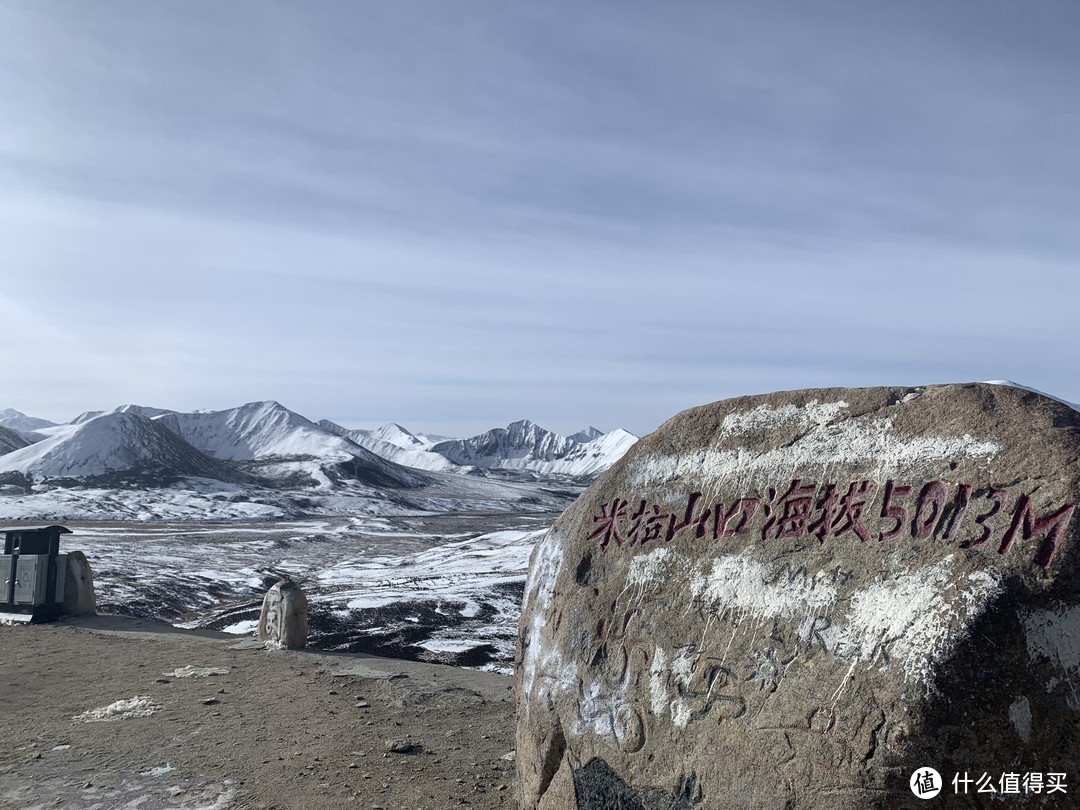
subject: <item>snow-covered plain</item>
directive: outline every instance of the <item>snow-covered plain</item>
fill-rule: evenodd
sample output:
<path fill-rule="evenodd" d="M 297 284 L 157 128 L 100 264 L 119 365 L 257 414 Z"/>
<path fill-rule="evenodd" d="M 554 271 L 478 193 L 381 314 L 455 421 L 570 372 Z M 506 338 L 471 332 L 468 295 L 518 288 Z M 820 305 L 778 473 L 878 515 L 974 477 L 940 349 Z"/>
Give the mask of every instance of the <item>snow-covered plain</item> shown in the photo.
<path fill-rule="evenodd" d="M 62 550 L 85 552 L 94 570 L 100 610 L 154 618 L 190 628 L 207 628 L 242 634 L 254 633 L 263 594 L 283 574 L 299 582 L 309 600 L 310 645 L 325 649 L 346 650 L 510 671 L 523 585 L 533 545 L 557 515 L 553 511 L 530 514 L 438 513 L 243 523 L 191 523 L 185 524 L 67 523 L 74 533 L 64 537 Z"/>

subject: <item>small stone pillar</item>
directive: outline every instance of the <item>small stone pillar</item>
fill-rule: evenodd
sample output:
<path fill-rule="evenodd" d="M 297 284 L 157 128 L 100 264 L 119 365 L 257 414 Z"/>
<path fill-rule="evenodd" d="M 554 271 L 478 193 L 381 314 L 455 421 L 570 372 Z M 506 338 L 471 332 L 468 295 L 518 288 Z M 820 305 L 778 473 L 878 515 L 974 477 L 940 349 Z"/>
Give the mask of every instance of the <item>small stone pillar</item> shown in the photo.
<path fill-rule="evenodd" d="M 73 551 L 66 554 L 67 558 L 62 607 L 62 612 L 70 616 L 91 615 L 96 614 L 96 598 L 94 586 L 92 569 L 84 554 L 80 551 Z"/>
<path fill-rule="evenodd" d="M 258 638 L 270 648 L 300 649 L 306 645 L 307 631 L 307 599 L 297 584 L 287 578 L 280 581 L 270 588 L 264 598 L 259 621 Z"/>

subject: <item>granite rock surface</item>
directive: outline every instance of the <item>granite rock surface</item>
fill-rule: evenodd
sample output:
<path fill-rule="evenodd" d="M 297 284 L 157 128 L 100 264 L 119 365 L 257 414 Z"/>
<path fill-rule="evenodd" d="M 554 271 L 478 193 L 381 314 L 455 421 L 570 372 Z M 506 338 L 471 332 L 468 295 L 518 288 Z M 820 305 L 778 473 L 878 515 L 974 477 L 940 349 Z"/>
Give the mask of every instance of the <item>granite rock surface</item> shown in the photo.
<path fill-rule="evenodd" d="M 1080 550 L 1074 518 L 1080 495 L 1080 413 L 1050 398 L 1011 387 L 970 384 L 927 387 L 805 390 L 726 400 L 680 413 L 639 443 L 566 511 L 536 548 L 526 589 L 517 669 L 519 798 L 522 808 L 847 808 L 924 806 L 908 784 L 918 768 L 935 767 L 953 804 L 977 806 L 985 797 L 953 790 L 953 774 L 1018 775 L 1080 772 Z M 1042 806 L 1048 795 L 1021 792 L 1008 797 L 1010 807 Z"/>

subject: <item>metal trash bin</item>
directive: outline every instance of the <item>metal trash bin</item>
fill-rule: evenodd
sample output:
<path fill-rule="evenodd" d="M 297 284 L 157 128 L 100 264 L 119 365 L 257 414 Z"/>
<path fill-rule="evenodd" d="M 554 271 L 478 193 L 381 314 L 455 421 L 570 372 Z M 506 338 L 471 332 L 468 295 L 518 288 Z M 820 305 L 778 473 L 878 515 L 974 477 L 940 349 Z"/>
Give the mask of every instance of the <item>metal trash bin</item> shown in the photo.
<path fill-rule="evenodd" d="M 59 554 L 59 539 L 61 534 L 71 533 L 70 529 L 57 525 L 41 527 L 20 527 L 0 529 L 4 536 L 4 548 L 0 560 L 0 618 L 28 622 L 51 621 L 60 616 L 67 570 L 67 554 Z"/>

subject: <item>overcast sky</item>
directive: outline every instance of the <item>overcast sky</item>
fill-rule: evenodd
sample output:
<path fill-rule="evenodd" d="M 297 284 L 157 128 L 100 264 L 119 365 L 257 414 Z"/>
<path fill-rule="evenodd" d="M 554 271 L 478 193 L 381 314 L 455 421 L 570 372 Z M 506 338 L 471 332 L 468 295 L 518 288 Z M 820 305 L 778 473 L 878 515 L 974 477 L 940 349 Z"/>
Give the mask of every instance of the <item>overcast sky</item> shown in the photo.
<path fill-rule="evenodd" d="M 594 425 L 644 434 L 681 409 L 730 396 L 802 387 L 916 384 L 1009 378 L 1078 402 L 1080 267 L 1080 3 L 1031 0 L 713 2 L 681 0 L 476 1 L 0 0 L 0 405 L 58 421 L 127 402 L 189 411 L 273 398 L 306 416 L 364 428 L 395 420 L 409 428 L 463 436 L 525 417 L 563 433 Z"/>

